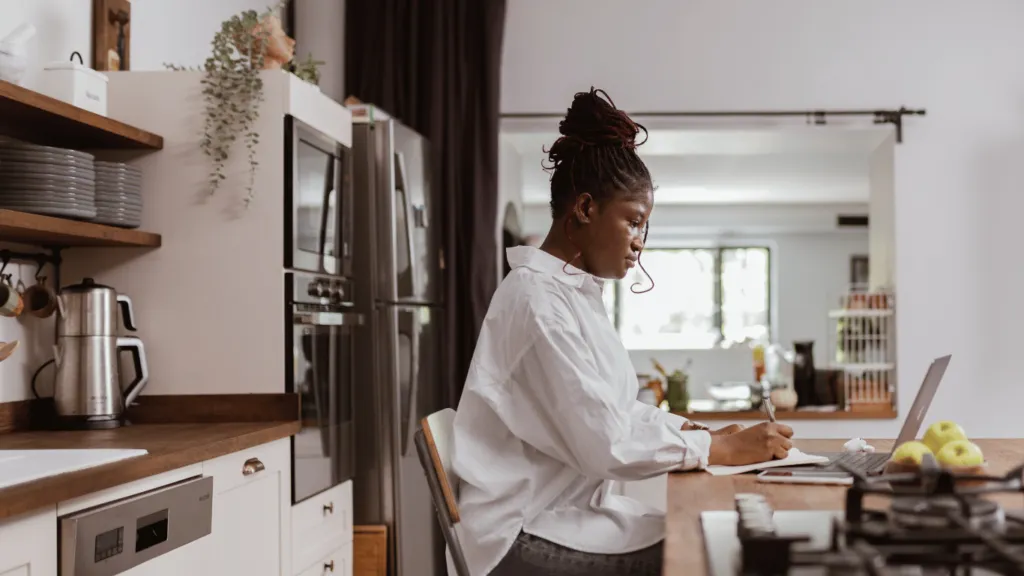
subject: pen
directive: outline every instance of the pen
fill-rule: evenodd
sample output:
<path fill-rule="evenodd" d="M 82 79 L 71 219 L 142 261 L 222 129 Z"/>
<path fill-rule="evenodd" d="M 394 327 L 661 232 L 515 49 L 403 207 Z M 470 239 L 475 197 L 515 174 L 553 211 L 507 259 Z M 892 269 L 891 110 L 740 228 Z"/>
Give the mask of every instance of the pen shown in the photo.
<path fill-rule="evenodd" d="M 775 410 L 770 398 L 765 397 L 763 400 L 763 405 L 766 412 L 768 416 L 770 422 L 776 423 Z"/>

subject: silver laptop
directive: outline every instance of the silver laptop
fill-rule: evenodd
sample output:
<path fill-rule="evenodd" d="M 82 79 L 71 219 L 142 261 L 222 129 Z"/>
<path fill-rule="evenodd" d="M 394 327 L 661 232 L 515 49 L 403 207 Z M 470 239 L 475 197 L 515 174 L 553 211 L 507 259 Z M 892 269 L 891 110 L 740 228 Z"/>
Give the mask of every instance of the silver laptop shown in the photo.
<path fill-rule="evenodd" d="M 952 355 L 947 355 L 935 359 L 931 364 L 919 389 L 913 404 L 904 422 L 894 447 L 916 438 L 923 422 L 928 409 L 933 399 L 950 361 Z M 891 451 L 883 453 L 878 452 L 872 453 L 857 452 L 853 453 L 819 453 L 819 455 L 830 457 L 830 461 L 817 467 L 819 469 L 843 471 L 840 462 L 848 468 L 872 474 L 880 472 L 891 455 Z"/>

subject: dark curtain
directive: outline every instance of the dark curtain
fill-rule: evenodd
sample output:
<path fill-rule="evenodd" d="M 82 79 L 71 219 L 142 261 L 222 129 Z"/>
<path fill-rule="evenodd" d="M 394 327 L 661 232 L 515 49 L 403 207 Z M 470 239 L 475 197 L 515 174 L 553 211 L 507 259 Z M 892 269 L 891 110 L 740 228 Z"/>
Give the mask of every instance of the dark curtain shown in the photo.
<path fill-rule="evenodd" d="M 496 215 L 497 211 L 500 71 L 506 0 L 349 0 L 346 5 L 345 87 L 348 94 L 386 110 L 429 139 L 431 145 L 435 196 L 441 206 L 445 271 L 444 374 L 448 397 L 442 401 L 453 408 L 457 405 L 481 325 L 497 283 Z"/>

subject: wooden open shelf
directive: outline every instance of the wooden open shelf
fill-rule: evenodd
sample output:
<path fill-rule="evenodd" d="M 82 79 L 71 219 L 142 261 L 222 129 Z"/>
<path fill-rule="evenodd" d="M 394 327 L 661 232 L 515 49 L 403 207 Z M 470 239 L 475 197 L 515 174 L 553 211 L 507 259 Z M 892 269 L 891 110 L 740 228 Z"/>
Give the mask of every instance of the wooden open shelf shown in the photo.
<path fill-rule="evenodd" d="M 33 214 L 0 208 L 0 241 L 30 244 L 42 246 L 77 247 L 157 247 L 161 246 L 162 237 L 158 234 L 60 218 Z"/>
<path fill-rule="evenodd" d="M 85 110 L 39 93 L 4 81 L 0 81 L 0 134 L 37 144 L 80 149 L 127 149 L 158 150 L 163 148 L 163 137 Z"/>
<path fill-rule="evenodd" d="M 776 418 L 781 421 L 790 420 L 871 420 L 894 419 L 898 416 L 895 410 L 890 408 L 886 410 L 844 411 L 825 412 L 815 411 L 776 411 Z M 691 420 L 698 421 L 731 420 L 740 421 L 755 420 L 762 421 L 767 420 L 765 413 L 759 410 L 741 411 L 691 412 L 681 412 L 677 414 Z"/>

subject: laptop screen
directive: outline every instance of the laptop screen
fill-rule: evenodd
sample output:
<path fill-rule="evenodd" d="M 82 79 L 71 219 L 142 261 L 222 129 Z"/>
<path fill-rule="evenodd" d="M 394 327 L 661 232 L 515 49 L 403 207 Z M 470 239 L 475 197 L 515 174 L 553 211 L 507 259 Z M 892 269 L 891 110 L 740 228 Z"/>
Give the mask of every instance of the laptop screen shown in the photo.
<path fill-rule="evenodd" d="M 951 354 L 935 359 L 931 364 L 919 389 L 913 404 L 905 420 L 894 447 L 915 439 L 923 422 L 924 418 L 951 359 Z"/>

